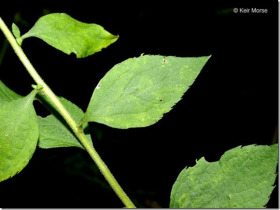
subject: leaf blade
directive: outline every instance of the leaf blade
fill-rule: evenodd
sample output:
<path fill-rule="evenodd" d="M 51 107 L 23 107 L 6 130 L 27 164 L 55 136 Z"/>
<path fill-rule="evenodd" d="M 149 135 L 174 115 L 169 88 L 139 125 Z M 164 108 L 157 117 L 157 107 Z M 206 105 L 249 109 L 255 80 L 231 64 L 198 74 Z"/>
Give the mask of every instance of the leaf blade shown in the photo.
<path fill-rule="evenodd" d="M 0 105 L 6 102 L 11 102 L 9 101 L 16 100 L 21 98 L 23 97 L 19 95 L 13 91 L 9 88 L 0 80 Z"/>
<path fill-rule="evenodd" d="M 137 58 L 131 58 L 126 60 L 121 63 L 114 66 L 101 80 L 94 91 L 85 115 L 81 122 L 89 121 L 101 123 L 116 128 L 125 129 L 135 127 L 143 127 L 151 125 L 155 123 L 162 118 L 163 114 L 169 112 L 176 103 L 180 100 L 182 96 L 193 82 L 209 58 L 209 56 L 193 58 L 181 58 L 170 56 L 144 55 Z"/>
<path fill-rule="evenodd" d="M 19 38 L 21 34 L 19 29 L 17 25 L 14 23 L 12 25 L 12 32 L 15 37 L 15 38 Z"/>
<path fill-rule="evenodd" d="M 86 57 L 100 51 L 116 41 L 118 40 L 118 36 L 113 35 L 107 31 L 101 26 L 96 24 L 89 24 L 81 22 L 64 13 L 53 13 L 44 16 L 39 19 L 35 24 L 27 33 L 22 36 L 22 40 L 29 37 L 35 37 L 39 38 L 43 40 L 50 45 L 59 50 L 67 54 L 75 53 L 78 58 Z"/>
<path fill-rule="evenodd" d="M 39 131 L 38 127 L 37 116 L 33 106 L 33 100 L 36 94 L 36 91 L 32 91 L 29 95 L 23 98 L 3 103 L 0 107 L 0 121 L 1 123 L 0 130 L 0 181 L 5 180 L 19 172 L 27 165 L 33 154 L 36 148 L 39 135 Z"/>
<path fill-rule="evenodd" d="M 20 31 L 18 27 L 14 22 L 12 25 L 12 31 L 14 36 L 15 36 L 17 42 L 21 47 L 22 41 L 21 36 L 19 35 L 21 35 Z"/>
<path fill-rule="evenodd" d="M 40 134 L 38 145 L 41 148 L 46 149 L 64 147 L 75 147 L 79 148 L 84 149 L 84 148 L 74 134 L 67 124 L 62 118 L 56 115 L 52 114 L 44 118 L 38 117 L 39 122 Z M 78 106 L 68 100 L 64 98 L 60 98 L 61 103 L 63 104 L 66 109 L 71 115 L 75 121 L 80 120 L 84 113 Z M 92 146 L 92 141 L 90 135 L 86 135 L 87 139 Z M 85 129 L 89 124 L 85 124 L 82 129 Z"/>
<path fill-rule="evenodd" d="M 272 186 L 275 181 L 276 176 L 275 171 L 278 159 L 278 145 L 266 146 L 260 146 L 250 145 L 245 147 L 237 147 L 228 151 L 221 157 L 220 161 L 209 163 L 203 157 L 198 161 L 196 166 L 182 170 L 172 188 L 170 206 L 172 208 L 262 208 L 268 201 L 270 195 L 274 187 Z"/>

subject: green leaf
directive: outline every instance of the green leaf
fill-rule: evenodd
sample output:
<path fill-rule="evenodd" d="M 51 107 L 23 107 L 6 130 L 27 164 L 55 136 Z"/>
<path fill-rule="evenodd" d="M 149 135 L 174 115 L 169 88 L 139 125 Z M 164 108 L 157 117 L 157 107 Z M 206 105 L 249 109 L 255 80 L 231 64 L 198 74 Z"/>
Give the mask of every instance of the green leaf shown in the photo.
<path fill-rule="evenodd" d="M 274 187 L 272 185 L 274 184 L 276 177 L 275 173 L 278 160 L 278 144 L 270 146 L 259 146 L 251 145 L 243 147 L 237 147 L 226 152 L 224 154 L 219 161 L 211 163 L 202 158 L 197 162 L 196 166 L 184 169 L 179 175 L 172 189 L 170 207 L 173 208 L 261 208 L 265 206 Z"/>
<path fill-rule="evenodd" d="M 12 25 L 12 30 L 14 37 L 15 35 L 16 40 L 21 47 L 22 41 L 22 39 L 20 35 L 21 35 L 20 31 L 18 27 L 14 22 Z"/>
<path fill-rule="evenodd" d="M 0 109 L 0 120 L 1 124 L 0 129 L 0 181 L 5 180 L 19 172 L 27 165 L 33 154 L 36 148 L 37 143 L 39 135 L 39 132 L 37 118 L 33 105 L 33 100 L 36 94 L 36 91 L 32 91 L 29 95 L 21 99 L 15 100 L 1 104 Z"/>
<path fill-rule="evenodd" d="M 210 56 L 189 58 L 181 58 L 171 56 L 167 57 L 156 55 L 141 55 L 140 57 L 128 59 L 121 63 L 114 66 L 104 77 L 95 88 L 85 115 L 81 121 L 82 122 L 92 121 L 102 123 L 115 128 L 125 129 L 135 127 L 143 127 L 151 125 L 155 123 L 162 118 L 163 114 L 169 112 L 174 105 L 178 102 L 189 87 L 194 81 Z"/>
<path fill-rule="evenodd" d="M 6 86 L 0 79 L 0 107 L 3 103 L 8 102 L 22 98 L 23 97 L 17 94 Z"/>
<path fill-rule="evenodd" d="M 55 114 L 52 114 L 44 118 L 40 117 L 39 118 L 39 123 L 40 133 L 39 142 L 38 146 L 45 149 L 63 147 L 76 147 L 84 149 L 84 148 L 80 143 L 67 124 L 60 116 Z M 81 119 L 81 118 L 84 114 L 82 110 L 77 106 L 71 102 L 63 98 L 60 98 L 61 103 L 65 106 L 66 110 L 70 113 L 74 120 L 77 121 Z M 90 135 L 86 135 L 90 143 L 92 145 L 92 141 Z M 88 125 L 89 124 L 86 124 L 82 127 L 85 129 Z"/>
<path fill-rule="evenodd" d="M 78 147 L 83 149 L 83 146 L 79 142 L 66 123 L 58 114 L 52 114 L 45 118 L 43 118 L 38 116 L 39 127 L 40 133 L 40 137 L 38 146 L 42 148 L 46 148 L 69 147 L 73 146 Z M 0 107 L 3 103 L 8 102 L 22 98 L 22 97 L 14 92 L 10 89 L 0 80 Z M 77 122 L 84 114 L 82 110 L 74 104 L 67 100 L 63 98 L 60 99 L 67 110 Z M 51 101 L 46 98 L 39 97 L 40 101 L 41 100 L 47 101 L 48 104 L 52 106 Z M 86 135 L 90 143 L 92 144 L 92 141 L 90 135 Z M 40 90 L 40 86 L 33 85 L 35 90 Z M 86 124 L 82 127 L 85 129 L 89 126 Z"/>
<path fill-rule="evenodd" d="M 55 13 L 42 16 L 35 24 L 27 33 L 22 36 L 22 40 L 29 37 L 35 37 L 39 38 L 43 40 L 50 45 L 57 49 L 62 51 L 67 54 L 74 53 L 80 58 L 86 57 L 95 53 L 115 42 L 118 38 L 118 36 L 113 35 L 108 32 L 102 27 L 96 24 L 89 24 L 78 21 L 74 19 L 68 15 L 64 13 Z"/>
<path fill-rule="evenodd" d="M 13 34 L 16 38 L 20 37 L 21 34 L 19 29 L 17 25 L 14 23 L 12 25 L 12 30 Z"/>

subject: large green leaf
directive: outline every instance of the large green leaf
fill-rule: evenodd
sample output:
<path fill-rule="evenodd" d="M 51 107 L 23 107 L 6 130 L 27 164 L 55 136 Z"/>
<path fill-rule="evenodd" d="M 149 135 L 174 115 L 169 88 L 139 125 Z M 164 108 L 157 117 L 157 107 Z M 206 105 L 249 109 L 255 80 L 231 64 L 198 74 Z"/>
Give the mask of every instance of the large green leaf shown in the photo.
<path fill-rule="evenodd" d="M 278 144 L 270 146 L 259 146 L 251 145 L 244 147 L 237 147 L 226 152 L 224 154 L 219 161 L 211 163 L 202 158 L 197 162 L 196 166 L 184 169 L 179 175 L 172 189 L 170 207 L 173 208 L 261 208 L 265 206 L 274 187 L 272 186 L 275 182 L 276 176 L 275 172 L 278 160 Z"/>
<path fill-rule="evenodd" d="M 39 132 L 37 118 L 33 105 L 33 100 L 35 96 L 36 92 L 34 91 L 27 96 L 21 99 L 15 100 L 8 102 L 4 102 L 0 107 L 0 181 L 5 180 L 19 172 L 27 165 L 33 154 L 36 148 L 37 143 L 39 135 Z"/>
<path fill-rule="evenodd" d="M 59 50 L 60 50 L 67 54 L 74 53 L 80 58 L 86 57 L 95 53 L 115 42 L 118 38 L 118 36 L 113 35 L 108 32 L 102 27 L 96 24 L 89 24 L 78 21 L 74 19 L 68 15 L 64 13 L 53 13 L 41 17 L 29 31 L 20 38 L 24 39 L 30 37 L 36 37 L 41 39 L 45 41 L 45 42 Z"/>
<path fill-rule="evenodd" d="M 104 76 L 96 87 L 94 91 L 85 115 L 82 120 L 82 122 L 92 121 L 102 123 L 112 127 L 124 129 L 134 127 L 144 127 L 156 123 L 166 113 L 180 100 L 182 96 L 193 82 L 209 58 L 209 56 L 203 57 L 184 58 L 169 56 L 168 57 L 156 55 L 142 55 L 141 57 L 128 59 L 121 63 L 116 65 Z"/>
<path fill-rule="evenodd" d="M 73 147 L 84 148 L 80 143 L 67 124 L 60 116 L 55 114 L 52 114 L 44 118 L 40 117 L 39 118 L 39 123 L 40 133 L 39 142 L 38 146 L 45 149 L 63 147 Z M 79 121 L 84 114 L 84 113 L 80 108 L 71 102 L 63 98 L 60 98 L 61 103 L 63 104 L 66 109 L 71 115 L 75 121 Z M 91 145 L 92 143 L 90 135 L 86 135 L 90 143 Z M 89 124 L 86 124 L 82 127 L 85 129 L 88 125 Z"/>
<path fill-rule="evenodd" d="M 1 105 L 6 102 L 11 102 L 9 101 L 16 100 L 21 98 L 23 97 L 17 94 L 6 86 L 0 79 L 0 105 Z"/>

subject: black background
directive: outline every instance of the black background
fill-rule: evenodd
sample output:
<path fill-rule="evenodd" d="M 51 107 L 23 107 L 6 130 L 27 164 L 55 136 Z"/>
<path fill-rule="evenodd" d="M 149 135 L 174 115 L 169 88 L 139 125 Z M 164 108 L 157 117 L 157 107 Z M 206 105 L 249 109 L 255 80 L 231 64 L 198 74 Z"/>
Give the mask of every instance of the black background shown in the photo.
<path fill-rule="evenodd" d="M 22 21 L 17 24 L 23 33 L 29 30 L 41 15 L 51 12 L 64 12 L 81 21 L 97 23 L 113 34 L 121 36 L 117 42 L 88 58 L 76 59 L 75 55 L 68 56 L 37 39 L 26 39 L 22 47 L 39 73 L 57 95 L 67 98 L 85 110 L 94 88 L 102 77 L 116 64 L 130 57 L 138 57 L 141 53 L 180 56 L 180 57 L 213 55 L 194 83 L 177 105 L 156 124 L 146 128 L 122 130 L 115 129 L 99 124 L 91 123 L 93 142 L 97 150 L 121 185 L 138 207 L 168 207 L 171 188 L 179 173 L 184 167 L 195 165 L 195 160 L 205 156 L 207 161 L 217 161 L 225 151 L 240 145 L 258 144 L 269 145 L 278 141 L 278 10 L 277 1 L 260 4 L 247 2 L 227 2 L 195 3 L 161 2 L 154 5 L 144 2 L 121 4 L 110 4 L 96 5 L 89 1 L 81 7 L 72 6 L 56 7 L 46 6 L 41 8 L 19 7 L 12 9 L 2 7 L 0 15 L 7 25 L 11 26 L 15 14 L 19 12 Z M 38 149 L 25 169 L 13 178 L 0 183 L 0 207 L 123 207 L 122 203 L 109 188 L 87 154 L 75 148 L 45 150 Z M 33 82 L 9 46 L 0 68 L 0 79 L 9 87 L 21 95 L 26 95 L 31 91 Z M 267 14 L 248 14 L 234 13 L 232 8 L 253 8 L 269 9 Z M 276 188 L 267 207 L 278 207 L 278 188 Z M 38 114 L 46 115 L 45 111 L 39 104 L 35 103 Z M 0 44 L 4 43 L 4 36 L 0 32 Z"/>

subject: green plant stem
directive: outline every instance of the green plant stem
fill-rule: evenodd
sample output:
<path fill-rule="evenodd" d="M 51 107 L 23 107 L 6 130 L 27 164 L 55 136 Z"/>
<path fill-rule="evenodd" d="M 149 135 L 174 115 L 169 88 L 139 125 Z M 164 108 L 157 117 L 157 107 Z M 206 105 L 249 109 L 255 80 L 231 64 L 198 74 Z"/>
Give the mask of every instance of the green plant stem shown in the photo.
<path fill-rule="evenodd" d="M 114 177 L 93 146 L 90 145 L 83 131 L 79 127 L 78 125 L 73 119 L 68 112 L 61 103 L 53 92 L 43 80 L 32 65 L 20 46 L 19 46 L 11 32 L 3 21 L 0 16 L 0 27 L 7 39 L 10 43 L 15 52 L 31 76 L 37 84 L 44 88 L 39 91 L 48 97 L 55 105 L 57 110 L 66 121 L 75 134 L 89 154 L 100 170 L 112 188 L 127 208 L 135 208 L 135 206 L 123 190 Z"/>

